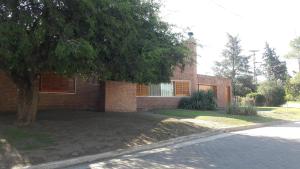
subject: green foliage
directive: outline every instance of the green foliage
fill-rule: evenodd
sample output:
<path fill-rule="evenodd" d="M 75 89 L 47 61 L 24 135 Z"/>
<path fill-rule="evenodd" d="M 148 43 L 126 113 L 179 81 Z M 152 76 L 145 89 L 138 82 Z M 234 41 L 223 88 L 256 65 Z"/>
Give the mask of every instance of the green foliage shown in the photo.
<path fill-rule="evenodd" d="M 264 106 L 266 101 L 266 98 L 264 97 L 265 96 L 259 93 L 250 93 L 248 94 L 247 94 L 246 98 L 252 99 L 255 106 Z"/>
<path fill-rule="evenodd" d="M 276 53 L 274 48 L 270 48 L 269 44 L 267 43 L 266 42 L 265 50 L 263 54 L 263 56 L 264 64 L 263 64 L 265 76 L 266 76 L 268 80 L 272 81 L 276 81 L 285 82 L 287 79 L 288 75 L 287 71 L 286 62 L 282 62 L 279 60 L 279 56 Z"/>
<path fill-rule="evenodd" d="M 208 90 L 210 91 L 200 91 L 193 93 L 191 97 L 189 98 L 182 98 L 179 104 L 179 108 L 185 109 L 198 110 L 212 110 L 216 109 L 217 103 L 216 105 L 215 96 L 213 92 L 213 91 Z"/>
<path fill-rule="evenodd" d="M 288 58 L 298 58 L 296 59 L 300 58 L 300 37 L 298 37 L 296 38 L 290 42 L 291 51 L 285 56 Z"/>
<path fill-rule="evenodd" d="M 253 82 L 253 77 L 248 75 L 244 75 L 242 76 L 238 76 L 235 80 L 235 88 L 236 94 L 234 95 L 239 96 L 245 97 L 243 96 L 245 96 L 249 93 L 256 91 L 256 86 Z"/>
<path fill-rule="evenodd" d="M 249 78 L 245 78 L 245 74 L 249 76 L 250 71 L 249 61 L 249 57 L 246 57 L 241 54 L 242 51 L 240 42 L 241 42 L 238 36 L 233 36 L 229 34 L 228 35 L 228 41 L 222 54 L 224 58 L 222 61 L 218 62 L 215 63 L 214 71 L 217 76 L 221 76 L 229 78 L 233 80 L 233 91 L 234 95 L 240 95 L 242 96 L 249 92 L 246 88 L 244 92 L 245 79 Z M 246 86 L 249 87 L 248 83 Z"/>
<path fill-rule="evenodd" d="M 240 105 L 245 106 L 251 106 L 249 105 L 254 106 L 255 104 L 255 100 L 252 98 L 246 97 L 242 97 L 240 102 L 239 103 Z"/>
<path fill-rule="evenodd" d="M 300 73 L 296 74 L 296 76 L 288 80 L 288 81 L 285 87 L 286 92 L 287 96 L 285 97 L 289 100 L 291 100 L 295 101 L 300 100 Z"/>
<path fill-rule="evenodd" d="M 284 87 L 276 82 L 271 81 L 267 81 L 259 85 L 258 89 L 258 93 L 259 93 L 265 97 L 266 105 L 267 106 L 278 106 L 283 104 L 286 102 L 285 99 L 285 91 Z"/>
<path fill-rule="evenodd" d="M 159 13 L 159 4 L 153 1 L 133 0 L 114 1 L 108 0 L 56 0 L 30 1 L 32 0 L 14 1 L 5 0 L 0 2 L 0 69 L 6 72 L 13 79 L 15 83 L 26 83 L 29 85 L 41 72 L 50 71 L 68 75 L 78 74 L 79 75 L 97 76 L 100 80 L 120 80 L 144 83 L 155 83 L 169 80 L 175 65 L 179 65 L 183 66 L 188 51 L 183 43 L 181 34 L 172 33 L 170 25 L 160 20 Z"/>
<path fill-rule="evenodd" d="M 287 58 L 292 59 L 297 59 L 298 61 L 299 71 L 300 73 L 300 37 L 298 37 L 296 38 L 290 42 L 291 51 L 286 55 Z"/>
<path fill-rule="evenodd" d="M 226 109 L 226 112 L 227 114 L 236 115 L 255 116 L 257 115 L 257 111 L 255 107 L 251 106 L 248 106 L 242 107 L 236 104 L 230 104 L 232 105 L 228 105 Z"/>

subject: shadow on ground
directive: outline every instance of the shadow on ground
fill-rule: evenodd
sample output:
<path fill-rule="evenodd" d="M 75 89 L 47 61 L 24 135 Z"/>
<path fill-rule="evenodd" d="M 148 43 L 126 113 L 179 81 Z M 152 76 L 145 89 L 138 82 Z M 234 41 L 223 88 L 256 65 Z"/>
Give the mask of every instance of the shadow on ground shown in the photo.
<path fill-rule="evenodd" d="M 265 168 L 280 169 L 294 169 L 299 168 L 300 164 L 299 157 L 300 159 L 300 138 L 298 134 L 296 138 L 287 138 L 275 136 L 271 137 L 259 136 L 255 136 L 241 133 L 236 135 L 215 140 L 208 142 L 197 144 L 175 149 L 169 148 L 160 152 L 141 155 L 141 156 L 126 156 L 108 161 L 105 161 L 97 163 L 84 165 L 80 167 L 91 169 L 101 168 L 106 169 L 128 169 L 151 168 L 174 168 L 183 169 L 181 168 L 200 169 L 261 169 Z M 300 125 L 292 126 L 293 127 L 298 127 L 298 133 Z"/>
<path fill-rule="evenodd" d="M 200 133 L 209 129 L 186 122 L 181 122 L 176 119 L 162 118 L 156 118 L 146 115 L 138 113 L 107 113 L 87 111 L 74 111 L 56 110 L 54 111 L 43 111 L 38 114 L 37 122 L 30 127 L 24 128 L 16 128 L 13 124 L 16 115 L 10 114 L 0 116 L 0 169 L 6 169 L 14 166 L 36 164 L 53 161 L 66 159 L 80 156 L 100 153 L 119 149 L 123 149 L 137 145 L 148 144 L 159 141 L 195 133 Z"/>

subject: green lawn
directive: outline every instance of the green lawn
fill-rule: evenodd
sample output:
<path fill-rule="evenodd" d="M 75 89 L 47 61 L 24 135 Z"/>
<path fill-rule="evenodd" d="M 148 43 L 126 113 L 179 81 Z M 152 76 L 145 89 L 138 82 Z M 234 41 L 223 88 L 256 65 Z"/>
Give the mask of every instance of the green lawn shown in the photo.
<path fill-rule="evenodd" d="M 229 127 L 242 126 L 268 122 L 279 120 L 287 120 L 289 121 L 300 120 L 300 109 L 294 108 L 288 108 L 268 107 L 258 107 L 257 110 L 265 112 L 259 112 L 257 116 L 250 116 L 232 115 L 228 115 L 221 111 L 205 111 L 187 110 L 177 109 L 159 110 L 155 112 L 162 115 L 175 117 L 183 119 L 192 119 L 202 121 L 206 124 L 211 123 L 213 127 L 220 128 Z"/>
<path fill-rule="evenodd" d="M 11 127 L 3 130 L 1 134 L 0 139 L 6 140 L 8 142 L 13 145 L 17 148 L 23 150 L 30 150 L 37 149 L 48 146 L 54 144 L 54 141 L 52 137 L 47 134 L 42 133 L 20 128 L 15 127 Z"/>
<path fill-rule="evenodd" d="M 300 104 L 300 101 L 289 101 L 286 103 L 290 104 L 288 103 L 295 104 Z"/>
<path fill-rule="evenodd" d="M 273 107 L 273 109 L 269 111 L 260 113 L 258 114 L 261 116 L 275 119 L 280 120 L 295 121 L 300 120 L 300 108 L 295 108 L 277 107 Z"/>

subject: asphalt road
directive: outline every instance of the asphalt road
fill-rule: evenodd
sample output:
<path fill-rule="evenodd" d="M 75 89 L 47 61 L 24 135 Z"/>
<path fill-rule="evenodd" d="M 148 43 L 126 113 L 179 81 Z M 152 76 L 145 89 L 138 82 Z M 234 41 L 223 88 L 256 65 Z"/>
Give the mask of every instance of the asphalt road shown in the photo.
<path fill-rule="evenodd" d="M 300 169 L 300 122 L 296 122 L 294 123 L 269 127 L 265 127 L 237 132 L 229 133 L 191 141 L 167 147 L 123 156 L 119 158 L 96 162 L 89 164 L 84 164 L 72 167 L 69 169 L 130 169 L 151 168 L 167 169 L 171 168 L 186 169 L 191 169 L 195 168 L 200 169 Z"/>

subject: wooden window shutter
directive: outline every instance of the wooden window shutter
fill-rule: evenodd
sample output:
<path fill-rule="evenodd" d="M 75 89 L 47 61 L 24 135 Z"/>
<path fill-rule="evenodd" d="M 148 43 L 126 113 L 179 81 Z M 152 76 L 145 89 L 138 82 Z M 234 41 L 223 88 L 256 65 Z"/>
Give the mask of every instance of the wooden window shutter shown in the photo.
<path fill-rule="evenodd" d="M 149 86 L 142 84 L 137 84 L 136 91 L 136 96 L 149 96 Z"/>
<path fill-rule="evenodd" d="M 187 81 L 175 81 L 175 96 L 190 96 L 190 83 Z"/>
<path fill-rule="evenodd" d="M 56 92 L 71 93 L 75 93 L 75 79 L 73 78 L 69 78 L 53 73 L 43 73 L 40 78 L 40 91 L 43 92 Z"/>

